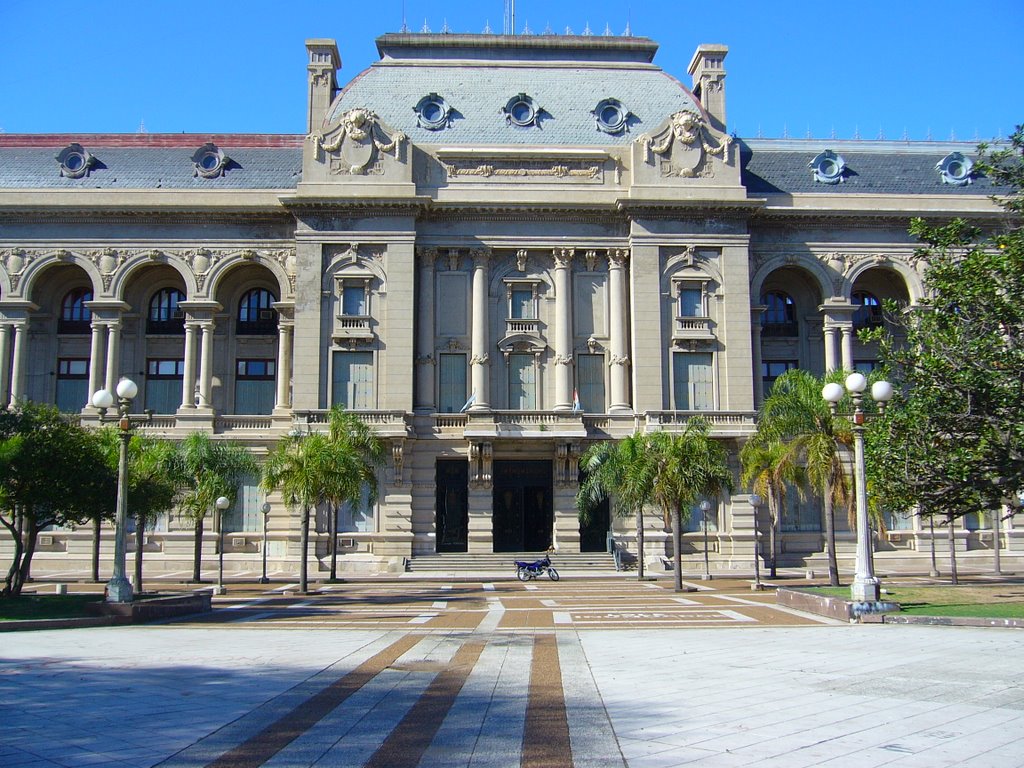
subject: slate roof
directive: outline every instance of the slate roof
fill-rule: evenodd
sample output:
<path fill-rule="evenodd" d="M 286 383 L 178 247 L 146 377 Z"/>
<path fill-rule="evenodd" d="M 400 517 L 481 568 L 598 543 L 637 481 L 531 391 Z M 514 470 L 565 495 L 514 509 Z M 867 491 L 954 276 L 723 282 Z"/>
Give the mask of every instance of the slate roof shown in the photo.
<path fill-rule="evenodd" d="M 196 149 L 211 140 L 207 135 L 132 135 L 75 135 L 23 136 L 9 135 L 0 137 L 0 188 L 63 189 L 189 189 L 194 190 L 293 189 L 301 179 L 302 157 L 301 136 L 273 136 L 237 137 L 235 143 L 222 143 L 211 139 L 230 160 L 224 176 L 208 179 L 195 175 L 191 158 Z M 72 142 L 80 143 L 99 162 L 85 177 L 77 179 L 62 177 L 55 157 L 60 150 Z"/>
<path fill-rule="evenodd" d="M 1008 189 L 999 187 L 983 176 L 974 174 L 970 185 L 958 186 L 942 183 L 936 164 L 950 153 L 956 151 L 971 159 L 976 159 L 976 144 L 965 142 L 911 142 L 768 139 L 740 140 L 742 181 L 751 196 L 782 193 L 789 194 L 805 193 L 830 195 L 869 194 L 987 195 L 1008 193 Z M 828 148 L 842 156 L 846 164 L 843 182 L 835 184 L 816 182 L 809 164 L 814 157 Z"/>
<path fill-rule="evenodd" d="M 545 36 L 508 38 L 501 36 L 457 36 L 450 41 L 440 35 L 406 35 L 381 37 L 377 44 L 386 57 L 357 76 L 339 93 L 328 114 L 331 121 L 350 108 L 365 108 L 374 111 L 386 124 L 405 133 L 415 143 L 449 146 L 468 145 L 610 146 L 628 144 L 643 132 L 651 132 L 667 117 L 683 108 L 699 109 L 692 94 L 680 82 L 649 62 L 657 45 L 642 37 L 616 42 L 614 38 Z M 457 114 L 450 126 L 436 131 L 418 126 L 415 105 L 429 93 L 437 93 Z M 635 116 L 627 130 L 615 135 L 599 131 L 592 111 L 605 98 L 615 98 Z M 547 113 L 538 126 L 522 127 L 508 124 L 502 110 L 511 99 L 522 92 Z"/>

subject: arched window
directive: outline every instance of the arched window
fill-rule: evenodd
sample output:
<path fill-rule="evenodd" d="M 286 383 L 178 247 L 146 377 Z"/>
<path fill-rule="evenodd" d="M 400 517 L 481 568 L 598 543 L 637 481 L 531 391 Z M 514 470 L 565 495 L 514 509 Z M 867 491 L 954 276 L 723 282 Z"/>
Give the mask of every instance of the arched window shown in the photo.
<path fill-rule="evenodd" d="M 82 334 L 90 332 L 91 312 L 85 303 L 93 300 L 92 290 L 88 288 L 76 288 L 67 293 L 63 298 L 60 317 L 58 323 L 58 333 L 67 334 Z"/>
<path fill-rule="evenodd" d="M 179 303 L 185 301 L 185 296 L 180 290 L 173 288 L 165 288 L 158 291 L 151 299 L 147 319 L 147 334 L 176 335 L 184 334 L 184 311 L 179 308 Z"/>
<path fill-rule="evenodd" d="M 240 300 L 237 317 L 237 333 L 243 335 L 270 335 L 276 333 L 278 313 L 272 308 L 272 304 L 277 301 L 277 297 L 267 289 L 257 288 L 246 292 Z"/>
<path fill-rule="evenodd" d="M 879 327 L 882 323 L 882 309 L 879 301 L 873 294 L 863 291 L 855 291 L 852 295 L 852 302 L 857 308 L 852 316 L 853 324 L 856 329 Z"/>
<path fill-rule="evenodd" d="M 793 337 L 798 336 L 798 327 L 795 306 L 792 298 L 786 293 L 779 291 L 772 291 L 762 295 L 761 300 L 766 309 L 761 318 L 762 330 L 762 336 L 777 337 Z"/>

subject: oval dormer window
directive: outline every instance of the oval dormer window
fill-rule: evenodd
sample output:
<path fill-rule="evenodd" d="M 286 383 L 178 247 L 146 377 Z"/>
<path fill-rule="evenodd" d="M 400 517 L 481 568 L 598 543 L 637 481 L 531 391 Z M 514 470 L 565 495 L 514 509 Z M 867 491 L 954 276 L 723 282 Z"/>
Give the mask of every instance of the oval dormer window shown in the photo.
<path fill-rule="evenodd" d="M 842 156 L 835 153 L 831 150 L 825 150 L 814 158 L 809 164 L 814 176 L 814 180 L 819 183 L 836 184 L 844 181 L 844 173 L 846 169 L 845 161 Z"/>
<path fill-rule="evenodd" d="M 194 175 L 209 179 L 223 176 L 228 159 L 220 149 L 214 143 L 208 143 L 201 146 L 191 157 L 194 167 Z"/>
<path fill-rule="evenodd" d="M 417 115 L 417 122 L 419 126 L 430 130 L 439 130 L 444 128 L 450 123 L 451 109 L 442 97 L 434 93 L 431 93 L 421 99 L 414 108 Z"/>
<path fill-rule="evenodd" d="M 60 167 L 60 174 L 65 177 L 76 179 L 86 176 L 93 163 L 93 156 L 79 144 L 73 143 L 64 148 L 56 157 Z"/>
<path fill-rule="evenodd" d="M 626 127 L 629 114 L 618 100 L 609 98 L 600 102 L 592 113 L 595 117 L 598 129 L 609 134 L 621 133 Z"/>
<path fill-rule="evenodd" d="M 952 152 L 945 157 L 935 166 L 940 175 L 942 183 L 957 186 L 965 186 L 972 183 L 973 162 L 959 152 Z"/>
<path fill-rule="evenodd" d="M 509 100 L 503 110 L 508 123 L 521 127 L 527 127 L 536 125 L 538 109 L 531 98 L 525 94 L 521 93 Z"/>

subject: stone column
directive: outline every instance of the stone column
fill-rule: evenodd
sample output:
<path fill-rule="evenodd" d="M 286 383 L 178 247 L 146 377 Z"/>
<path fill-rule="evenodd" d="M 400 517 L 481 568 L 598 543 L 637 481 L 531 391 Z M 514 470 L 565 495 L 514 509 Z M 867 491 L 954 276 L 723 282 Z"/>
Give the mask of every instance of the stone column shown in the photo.
<path fill-rule="evenodd" d="M 213 351 L 213 339 L 214 325 L 213 321 L 205 321 L 200 324 L 202 332 L 200 350 L 199 388 L 199 408 L 211 408 L 212 371 Z"/>
<path fill-rule="evenodd" d="M 555 320 L 554 358 L 555 368 L 555 396 L 554 411 L 571 411 L 573 406 L 573 370 L 571 299 L 571 265 L 574 254 L 574 249 L 553 249 L 554 260 Z"/>
<path fill-rule="evenodd" d="M 836 367 L 835 340 L 836 329 L 827 318 L 823 327 L 824 341 L 825 363 L 825 372 L 828 373 L 834 371 Z"/>
<path fill-rule="evenodd" d="M 435 340 L 434 325 L 435 297 L 435 262 L 438 252 L 437 248 L 420 248 L 417 252 L 419 263 L 419 270 L 417 316 L 417 336 L 415 410 L 429 413 L 435 411 L 437 407 L 435 399 L 435 373 L 434 344 Z"/>
<path fill-rule="evenodd" d="M 628 390 L 629 372 L 629 358 L 626 322 L 627 317 L 625 267 L 629 257 L 629 249 L 610 249 L 607 254 L 609 263 L 610 329 L 610 394 L 609 413 L 631 412 Z"/>
<path fill-rule="evenodd" d="M 8 397 L 9 391 L 8 384 L 8 380 L 10 373 L 10 337 L 11 325 L 4 324 L 0 326 L 0 402 L 8 402 Z"/>
<path fill-rule="evenodd" d="M 185 325 L 182 395 L 181 404 L 181 409 L 193 409 L 195 405 L 195 386 L 196 382 L 195 363 L 196 341 L 196 323 L 190 322 Z"/>
<path fill-rule="evenodd" d="M 762 330 L 761 319 L 766 309 L 763 305 L 752 308 L 751 326 L 752 332 L 752 356 L 754 379 L 754 404 L 756 409 L 762 404 L 764 399 L 762 361 L 762 347 L 761 340 Z"/>
<path fill-rule="evenodd" d="M 489 327 L 488 284 L 490 251 L 486 249 L 478 249 L 471 252 L 473 262 L 472 285 L 473 314 L 471 362 L 472 378 L 472 394 L 476 399 L 470 409 L 474 411 L 489 410 Z"/>
<path fill-rule="evenodd" d="M 86 406 L 91 405 L 92 395 L 103 387 L 103 340 L 104 328 L 103 324 L 93 320 L 91 324 L 91 339 L 89 373 L 89 386 Z"/>
<path fill-rule="evenodd" d="M 120 350 L 120 321 L 114 321 L 107 324 L 107 347 L 105 381 L 105 388 L 116 396 L 116 388 L 119 376 Z"/>
<path fill-rule="evenodd" d="M 291 406 L 290 390 L 289 386 L 291 377 L 292 361 L 292 344 L 293 326 L 292 322 L 279 320 L 276 393 L 275 409 L 287 409 Z"/>
<path fill-rule="evenodd" d="M 14 323 L 13 358 L 11 376 L 9 406 L 13 408 L 24 399 L 24 375 L 26 347 L 25 342 L 26 322 Z"/>
<path fill-rule="evenodd" d="M 841 336 L 842 368 L 847 371 L 851 371 L 854 369 L 853 352 L 853 328 L 851 323 L 840 325 Z"/>

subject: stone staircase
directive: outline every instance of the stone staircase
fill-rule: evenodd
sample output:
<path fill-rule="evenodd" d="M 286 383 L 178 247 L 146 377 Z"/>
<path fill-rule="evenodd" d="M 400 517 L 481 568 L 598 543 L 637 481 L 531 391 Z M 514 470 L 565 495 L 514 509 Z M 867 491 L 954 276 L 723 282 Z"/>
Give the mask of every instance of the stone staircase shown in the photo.
<path fill-rule="evenodd" d="M 406 571 L 420 574 L 460 572 L 503 573 L 515 576 L 513 561 L 522 560 L 530 562 L 543 557 L 543 553 L 511 553 L 452 553 L 417 555 L 407 560 Z M 557 553 L 551 556 L 553 566 L 561 573 L 569 574 L 604 572 L 615 571 L 614 557 L 608 552 L 590 553 Z"/>

